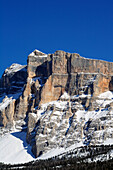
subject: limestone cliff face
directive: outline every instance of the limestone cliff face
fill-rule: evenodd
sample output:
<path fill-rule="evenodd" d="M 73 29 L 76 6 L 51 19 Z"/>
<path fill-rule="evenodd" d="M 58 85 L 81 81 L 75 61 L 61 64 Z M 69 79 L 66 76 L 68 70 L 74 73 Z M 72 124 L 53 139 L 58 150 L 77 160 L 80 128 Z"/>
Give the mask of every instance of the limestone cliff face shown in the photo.
<path fill-rule="evenodd" d="M 18 64 L 14 64 L 10 67 L 6 69 L 0 81 L 0 126 L 6 127 L 10 127 L 17 123 L 18 121 L 22 120 L 26 120 L 27 126 L 27 142 L 32 145 L 32 150 L 36 157 L 45 152 L 46 152 L 54 147 L 67 147 L 78 142 L 79 142 L 85 138 L 84 143 L 88 143 L 92 137 L 92 144 L 94 139 L 98 144 L 99 138 L 97 137 L 93 138 L 97 135 L 95 129 L 99 129 L 99 130 L 103 128 L 103 123 L 100 121 L 104 119 L 102 115 L 104 114 L 102 109 L 108 109 L 106 113 L 105 119 L 109 119 L 107 115 L 111 115 L 110 121 L 112 118 L 112 110 L 113 104 L 112 98 L 106 97 L 106 101 L 104 104 L 103 98 L 98 96 L 104 93 L 111 91 L 110 94 L 111 96 L 113 89 L 113 63 L 99 60 L 88 59 L 80 56 L 79 54 L 73 53 L 73 54 L 62 51 L 57 51 L 53 54 L 45 54 L 35 49 L 28 57 L 27 66 L 23 66 Z M 92 122 L 93 118 L 91 115 L 98 113 L 102 116 L 96 118 Z M 107 128 L 104 126 L 105 133 L 102 135 L 107 136 Z M 91 134 L 95 134 L 93 137 Z M 89 131 L 86 130 L 88 127 Z M 83 115 L 80 117 L 81 113 Z M 87 136 L 90 134 L 90 137 Z"/>
<path fill-rule="evenodd" d="M 12 125 L 13 127 L 13 125 L 14 117 L 13 119 L 14 114 L 15 102 L 14 98 L 12 101 L 12 98 L 8 98 L 7 95 L 3 100 L 0 107 L 0 125 L 6 127 L 6 126 L 10 128 Z"/>
<path fill-rule="evenodd" d="M 113 63 L 97 60 L 87 59 L 82 57 L 77 54 L 73 54 L 67 53 L 63 51 L 57 51 L 53 54 L 45 57 L 41 60 L 36 52 L 32 53 L 37 60 L 37 65 L 32 62 L 30 65 L 28 59 L 28 74 L 32 79 L 36 81 L 36 79 L 40 82 L 36 91 L 36 85 L 34 85 L 35 89 L 33 93 L 34 97 L 34 108 L 38 108 L 33 111 L 29 115 L 27 136 L 27 140 L 32 146 L 32 151 L 36 157 L 48 151 L 53 148 L 60 147 L 68 147 L 78 142 L 83 141 L 87 144 L 90 143 L 98 143 L 99 139 L 96 135 L 95 129 L 101 129 L 104 127 L 105 131 L 102 136 L 106 136 L 108 129 L 101 122 L 99 118 L 93 120 L 92 112 L 94 111 L 96 116 L 97 110 L 102 110 L 104 106 L 98 103 L 98 100 L 101 104 L 101 99 L 97 97 L 102 93 L 111 90 L 112 92 L 113 83 L 112 79 L 113 71 Z M 87 121 L 82 116 L 80 122 L 78 121 L 79 113 L 86 113 L 86 110 L 88 110 L 88 114 L 92 114 Z M 40 75 L 40 71 L 37 72 L 36 70 L 41 70 L 39 69 L 43 70 Z M 33 68 L 35 71 L 35 76 L 32 72 Z M 108 111 L 107 114 L 110 115 L 112 111 Z M 111 104 L 109 108 L 112 108 Z M 108 119 L 107 115 L 105 119 Z M 89 127 L 89 131 L 84 129 L 88 129 Z M 46 66 L 48 62 L 48 67 Z M 67 95 L 63 95 L 66 93 Z M 91 135 L 94 134 L 94 136 Z M 34 68 L 35 64 L 35 69 Z"/>
<path fill-rule="evenodd" d="M 79 94 L 81 90 L 80 90 L 90 78 L 94 79 L 96 80 L 92 82 L 92 90 L 90 90 L 90 93 L 95 96 L 98 95 L 103 92 L 108 91 L 110 87 L 112 90 L 112 83 L 110 83 L 112 78 L 113 72 L 113 63 L 108 62 L 99 60 L 88 59 L 81 57 L 77 54 L 73 54 L 67 53 L 63 51 L 57 51 L 53 54 L 48 56 L 42 53 L 42 57 L 37 55 L 39 54 L 40 56 L 40 52 L 37 51 L 37 53 L 35 52 L 29 55 L 28 66 L 28 75 L 33 78 L 34 77 L 39 77 L 41 76 L 42 78 L 47 77 L 47 80 L 42 89 L 40 103 L 46 103 L 51 101 L 56 100 L 62 95 L 64 91 L 69 91 L 67 92 L 71 95 L 75 94 Z M 89 87 L 88 86 L 85 90 L 84 88 L 84 93 L 87 93 Z M 36 70 L 34 71 L 35 75 L 33 74 L 33 70 Z M 41 70 L 41 74 L 40 72 L 39 70 Z"/>

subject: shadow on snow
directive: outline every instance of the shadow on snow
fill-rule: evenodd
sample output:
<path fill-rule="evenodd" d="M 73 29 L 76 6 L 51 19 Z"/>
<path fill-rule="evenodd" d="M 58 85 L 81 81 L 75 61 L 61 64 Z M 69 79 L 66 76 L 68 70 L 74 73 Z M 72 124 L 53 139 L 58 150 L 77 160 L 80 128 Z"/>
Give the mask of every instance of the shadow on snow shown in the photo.
<path fill-rule="evenodd" d="M 26 150 L 28 154 L 30 154 L 34 159 L 35 157 L 32 152 L 31 150 L 31 146 L 26 142 L 26 132 L 19 131 L 21 132 L 17 132 L 11 133 L 11 135 L 21 140 L 23 144 L 24 149 Z"/>

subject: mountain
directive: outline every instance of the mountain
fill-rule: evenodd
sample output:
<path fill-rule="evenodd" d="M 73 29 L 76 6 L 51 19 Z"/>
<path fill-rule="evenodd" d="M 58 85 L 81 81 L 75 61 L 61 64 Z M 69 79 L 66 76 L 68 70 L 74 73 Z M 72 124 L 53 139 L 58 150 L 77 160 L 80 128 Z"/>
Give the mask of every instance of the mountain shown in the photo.
<path fill-rule="evenodd" d="M 14 134 L 17 131 L 27 132 L 26 139 L 27 143 L 31 146 L 33 155 L 37 157 L 41 156 L 42 158 L 53 151 L 50 157 L 54 155 L 55 147 L 59 154 L 73 148 L 89 146 L 107 145 L 113 143 L 113 67 L 113 63 L 105 61 L 85 58 L 76 53 L 69 53 L 62 51 L 57 51 L 53 54 L 45 54 L 35 49 L 28 57 L 27 66 L 23 66 L 18 64 L 13 64 L 5 70 L 0 80 L 0 134 L 2 137 L 5 133 L 9 132 Z M 21 135 L 14 135 L 16 136 L 21 138 Z"/>

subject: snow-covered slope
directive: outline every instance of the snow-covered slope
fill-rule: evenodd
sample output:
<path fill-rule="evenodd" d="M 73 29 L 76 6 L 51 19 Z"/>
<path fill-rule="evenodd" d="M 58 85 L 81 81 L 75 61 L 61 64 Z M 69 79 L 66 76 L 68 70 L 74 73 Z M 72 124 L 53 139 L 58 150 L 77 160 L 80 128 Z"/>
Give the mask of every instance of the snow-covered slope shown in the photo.
<path fill-rule="evenodd" d="M 31 146 L 27 144 L 26 139 L 26 133 L 24 132 L 17 131 L 15 132 L 9 133 L 2 137 L 0 137 L 0 162 L 15 164 L 18 163 L 23 163 L 28 162 L 33 160 L 37 160 L 34 157 L 34 156 L 31 151 Z M 59 148 L 53 149 L 39 158 L 37 159 L 46 159 L 60 154 L 77 147 L 77 146 L 73 145 L 73 146 L 65 150 L 65 148 Z M 78 144 L 78 147 L 83 145 L 82 144 L 81 142 L 80 144 Z"/>
<path fill-rule="evenodd" d="M 38 158 L 34 158 L 34 156 L 31 151 L 31 146 L 27 144 L 26 139 L 26 132 L 16 131 L 15 132 L 9 133 L 2 137 L 0 137 L 0 162 L 2 162 L 8 164 L 13 164 L 24 163 L 32 161 L 40 160 L 51 158 L 59 155 L 59 159 L 60 158 L 65 155 L 67 158 L 68 156 L 68 155 L 73 153 L 76 151 L 77 154 L 73 154 L 72 157 L 77 156 L 75 157 L 87 156 L 89 152 L 83 153 L 80 152 L 81 149 L 82 151 L 83 146 L 86 146 L 81 142 L 77 144 L 71 145 L 70 147 L 66 148 L 59 148 L 59 147 L 52 149 Z M 105 145 L 113 144 L 113 139 L 109 139 L 104 142 Z M 98 156 L 93 159 L 96 161 L 100 160 L 102 159 L 102 155 L 99 156 L 97 155 Z M 113 156 L 113 150 L 112 150 L 108 153 L 110 156 L 111 159 Z M 106 155 L 108 159 L 109 159 L 107 155 Z M 106 160 L 105 158 L 102 160 Z M 89 161 L 91 161 L 90 158 Z M 95 147 L 96 149 L 96 146 Z"/>
<path fill-rule="evenodd" d="M 3 76 L 7 76 L 6 75 L 15 73 L 23 69 L 25 69 L 25 67 L 27 66 L 15 63 L 13 64 L 8 68 L 6 69 L 3 75 Z M 25 71 L 26 71 L 27 70 L 25 70 Z"/>
<path fill-rule="evenodd" d="M 15 132 L 9 133 L 2 137 L 0 137 L 0 162 L 15 164 L 18 163 L 23 163 L 28 162 L 35 159 L 34 158 L 34 157 L 31 151 L 31 149 L 30 145 L 27 144 L 26 139 L 26 134 L 25 132 L 21 132 L 17 131 Z"/>

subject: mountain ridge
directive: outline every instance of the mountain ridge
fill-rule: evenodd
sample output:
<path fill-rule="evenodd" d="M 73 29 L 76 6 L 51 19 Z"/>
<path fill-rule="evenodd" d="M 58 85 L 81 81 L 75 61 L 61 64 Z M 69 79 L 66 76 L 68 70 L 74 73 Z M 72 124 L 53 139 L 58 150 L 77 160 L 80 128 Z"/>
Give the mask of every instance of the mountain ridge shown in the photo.
<path fill-rule="evenodd" d="M 26 126 L 27 132 L 26 140 L 32 147 L 33 154 L 37 157 L 47 152 L 53 148 L 60 147 L 66 148 L 74 144 L 76 145 L 81 142 L 85 145 L 103 144 L 106 139 L 112 138 L 113 100 L 113 63 L 101 60 L 88 59 L 83 57 L 76 53 L 68 53 L 60 50 L 55 52 L 54 54 L 45 54 L 35 49 L 28 57 L 27 66 L 23 66 L 16 64 L 14 64 L 5 71 L 0 81 L 0 98 L 2 103 L 0 105 L 0 126 L 10 129 L 14 127 L 22 129 Z"/>

